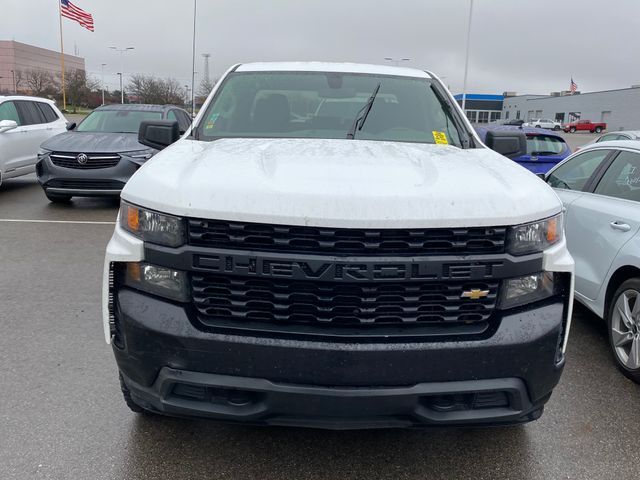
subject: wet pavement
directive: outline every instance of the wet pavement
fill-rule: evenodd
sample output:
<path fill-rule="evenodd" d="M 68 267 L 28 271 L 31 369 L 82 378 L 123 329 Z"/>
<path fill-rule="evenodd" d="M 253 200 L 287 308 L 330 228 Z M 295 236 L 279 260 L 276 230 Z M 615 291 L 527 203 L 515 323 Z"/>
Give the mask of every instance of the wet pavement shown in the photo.
<path fill-rule="evenodd" d="M 100 314 L 100 293 L 103 252 L 112 230 L 117 208 L 114 201 L 81 199 L 66 205 L 50 205 L 32 176 L 7 181 L 0 189 L 0 362 L 4 367 L 0 391 L 0 479 L 102 479 L 301 478 L 480 479 L 629 479 L 639 477 L 638 444 L 640 437 L 640 387 L 619 374 L 609 352 L 604 323 L 581 307 L 576 307 L 565 372 L 540 421 L 521 426 L 505 428 L 360 431 L 340 432 L 301 429 L 244 427 L 199 420 L 185 420 L 132 414 L 124 404 L 119 389 L 116 367 L 109 347 L 104 343 Z"/>

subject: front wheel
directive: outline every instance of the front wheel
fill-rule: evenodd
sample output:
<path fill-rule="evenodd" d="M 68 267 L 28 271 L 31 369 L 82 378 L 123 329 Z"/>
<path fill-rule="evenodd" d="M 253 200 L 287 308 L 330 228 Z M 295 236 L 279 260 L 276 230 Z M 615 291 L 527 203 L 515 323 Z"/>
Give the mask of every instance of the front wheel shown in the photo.
<path fill-rule="evenodd" d="M 575 127 L 571 127 L 569 130 L 570 133 L 574 133 L 576 132 L 576 128 Z"/>
<path fill-rule="evenodd" d="M 595 129 L 595 133 L 600 133 L 602 130 L 602 128 L 600 127 L 596 127 Z"/>
<path fill-rule="evenodd" d="M 607 318 L 610 344 L 618 366 L 624 375 L 637 383 L 640 383 L 640 276 L 626 281 L 618 288 L 613 297 Z"/>
<path fill-rule="evenodd" d="M 539 125 L 535 125 L 535 128 L 541 128 L 541 126 Z"/>
<path fill-rule="evenodd" d="M 557 125 L 555 126 L 554 126 L 553 130 L 555 131 L 559 131 L 561 127 Z"/>
<path fill-rule="evenodd" d="M 54 203 L 68 203 L 71 199 L 72 198 L 70 195 L 58 194 L 51 193 L 47 192 L 45 192 L 45 194 L 48 200 Z"/>

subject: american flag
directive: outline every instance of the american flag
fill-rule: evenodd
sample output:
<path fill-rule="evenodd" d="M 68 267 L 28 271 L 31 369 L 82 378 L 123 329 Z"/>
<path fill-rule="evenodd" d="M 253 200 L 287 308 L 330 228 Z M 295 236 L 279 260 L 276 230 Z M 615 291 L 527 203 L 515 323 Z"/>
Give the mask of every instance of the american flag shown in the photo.
<path fill-rule="evenodd" d="M 572 94 L 576 92 L 578 87 L 578 85 L 574 82 L 573 78 L 571 78 L 570 87 L 570 91 Z"/>
<path fill-rule="evenodd" d="M 92 15 L 86 12 L 72 3 L 68 0 L 60 0 L 61 10 L 61 14 L 62 16 L 78 22 L 82 26 L 92 32 L 94 31 L 94 24 Z"/>

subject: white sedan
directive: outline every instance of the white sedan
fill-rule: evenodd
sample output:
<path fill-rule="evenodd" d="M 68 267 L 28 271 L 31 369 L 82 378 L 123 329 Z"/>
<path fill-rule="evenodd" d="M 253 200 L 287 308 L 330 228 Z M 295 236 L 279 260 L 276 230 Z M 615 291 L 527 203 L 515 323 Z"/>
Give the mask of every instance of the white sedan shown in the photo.
<path fill-rule="evenodd" d="M 607 321 L 610 344 L 619 367 L 626 376 L 640 383 L 640 141 L 611 141 L 597 143 L 586 147 L 568 158 L 547 174 L 546 180 L 556 191 L 566 207 L 565 226 L 569 250 L 575 260 L 575 299 Z"/>
<path fill-rule="evenodd" d="M 41 98 L 21 96 L 0 96 L 0 183 L 6 179 L 28 174 L 34 172 L 37 159 L 37 153 L 41 144 L 50 137 L 66 131 L 67 120 L 51 100 Z"/>
<path fill-rule="evenodd" d="M 527 122 L 523 124 L 523 126 L 547 129 L 558 131 L 562 128 L 562 124 L 554 120 L 548 119 L 535 119 Z"/>

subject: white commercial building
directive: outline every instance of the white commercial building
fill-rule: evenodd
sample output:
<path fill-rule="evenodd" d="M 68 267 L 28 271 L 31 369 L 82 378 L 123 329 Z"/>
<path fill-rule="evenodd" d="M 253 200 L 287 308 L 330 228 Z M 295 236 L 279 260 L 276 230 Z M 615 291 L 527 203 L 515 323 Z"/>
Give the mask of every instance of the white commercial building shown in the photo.
<path fill-rule="evenodd" d="M 640 86 L 629 88 L 585 93 L 570 95 L 550 95 L 546 96 L 534 95 L 504 96 L 502 110 L 502 119 L 521 119 L 528 120 L 540 118 L 554 119 L 561 122 L 569 122 L 579 119 L 607 123 L 607 130 L 640 130 Z"/>

